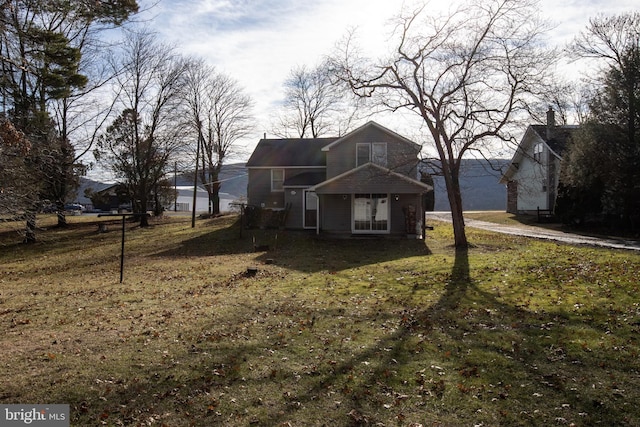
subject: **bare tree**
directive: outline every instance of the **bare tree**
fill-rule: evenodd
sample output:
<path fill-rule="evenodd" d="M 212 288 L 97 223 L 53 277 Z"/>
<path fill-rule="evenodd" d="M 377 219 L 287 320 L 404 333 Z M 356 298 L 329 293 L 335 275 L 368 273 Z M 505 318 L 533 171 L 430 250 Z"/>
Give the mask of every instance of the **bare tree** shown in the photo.
<path fill-rule="evenodd" d="M 346 97 L 337 82 L 332 81 L 331 69 L 327 61 L 311 69 L 305 66 L 298 66 L 292 69 L 284 85 L 285 93 L 283 109 L 277 118 L 272 131 L 277 135 L 284 138 L 295 137 L 303 138 L 308 137 L 315 138 L 326 135 L 341 135 L 347 132 L 357 118 L 358 109 L 356 100 L 351 97 Z"/>
<path fill-rule="evenodd" d="M 606 70 L 598 78 L 606 72 L 614 70 L 618 74 L 622 90 L 620 95 L 628 106 L 625 116 L 621 120 L 625 122 L 630 145 L 634 145 L 636 132 L 638 125 L 637 113 L 638 105 L 638 92 L 640 85 L 637 72 L 640 62 L 640 12 L 609 16 L 603 15 L 590 19 L 587 29 L 576 38 L 570 50 L 575 56 L 600 60 Z"/>
<path fill-rule="evenodd" d="M 93 165 L 87 162 L 87 155 L 93 149 L 99 135 L 103 132 L 108 120 L 112 118 L 112 113 L 118 98 L 109 92 L 108 86 L 113 80 L 119 71 L 108 66 L 108 53 L 115 47 L 99 40 L 98 30 L 89 27 L 78 29 L 71 39 L 81 49 L 82 57 L 79 70 L 88 78 L 87 84 L 81 88 L 73 88 L 60 99 L 52 100 L 50 107 L 57 131 L 61 140 L 67 143 L 68 156 L 66 160 L 69 164 L 67 169 L 73 172 L 76 179 L 85 174 Z M 70 194 L 74 192 L 76 183 L 63 175 L 56 180 L 60 182 L 59 190 L 54 198 L 57 204 L 58 226 L 66 226 L 66 219 L 64 215 L 64 204 Z"/>
<path fill-rule="evenodd" d="M 210 213 L 216 214 L 220 213 L 219 198 L 220 183 L 219 176 L 222 166 L 227 159 L 238 151 L 238 142 L 252 131 L 252 100 L 242 89 L 235 80 L 200 61 L 191 61 L 188 69 L 187 86 L 185 97 L 188 110 L 188 126 L 194 139 L 200 144 L 201 155 L 199 157 L 200 167 L 198 168 L 201 181 L 207 190 L 210 203 Z"/>
<path fill-rule="evenodd" d="M 371 97 L 391 111 L 405 109 L 417 114 L 438 154 L 438 162 L 445 182 L 452 215 L 455 245 L 460 248 L 468 246 L 463 215 L 459 178 L 462 159 L 466 155 L 489 157 L 492 142 L 515 142 L 509 125 L 521 113 L 526 113 L 530 107 L 528 100 L 548 81 L 554 54 L 541 48 L 541 36 L 547 26 L 539 19 L 535 2 L 527 0 L 491 0 L 473 2 L 441 17 L 427 15 L 425 7 L 399 17 L 396 33 L 398 39 L 395 50 L 390 57 L 374 62 L 361 58 L 349 38 L 343 43 L 339 52 L 334 55 L 332 66 L 341 80 L 348 83 L 355 94 L 362 97 Z"/>
<path fill-rule="evenodd" d="M 132 34 L 123 45 L 123 55 L 114 61 L 114 67 L 119 70 L 123 70 L 116 78 L 116 90 L 120 92 L 118 101 L 123 111 L 100 138 L 95 152 L 97 161 L 105 161 L 128 189 L 135 213 L 146 213 L 154 197 L 156 213 L 161 207 L 158 201 L 161 184 L 172 159 L 186 144 L 182 134 L 184 129 L 180 125 L 182 113 L 181 101 L 185 80 L 186 62 L 170 47 L 157 42 L 152 33 L 144 32 Z M 148 225 L 147 217 L 142 215 L 140 225 L 144 226 Z"/>

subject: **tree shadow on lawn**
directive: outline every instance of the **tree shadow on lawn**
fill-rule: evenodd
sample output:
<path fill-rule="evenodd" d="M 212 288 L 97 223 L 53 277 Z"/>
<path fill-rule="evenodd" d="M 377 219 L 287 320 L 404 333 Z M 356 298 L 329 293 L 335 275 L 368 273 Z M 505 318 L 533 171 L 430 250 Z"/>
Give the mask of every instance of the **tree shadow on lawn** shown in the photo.
<path fill-rule="evenodd" d="M 431 252 L 424 240 L 375 237 L 363 239 L 319 238 L 311 232 L 283 230 L 243 230 L 241 237 L 237 226 L 213 231 L 181 242 L 179 246 L 157 254 L 154 256 L 170 258 L 244 254 L 249 255 L 253 254 L 257 263 L 271 263 L 304 272 L 313 272 L 325 270 L 335 271 L 410 257 L 429 255 Z"/>
<path fill-rule="evenodd" d="M 276 425 L 306 421 L 307 425 L 374 425 L 378 423 L 438 423 L 524 425 L 574 424 L 633 425 L 640 420 L 634 397 L 624 395 L 634 387 L 627 379 L 637 368 L 637 361 L 621 358 L 618 352 L 601 350 L 596 354 L 607 356 L 603 361 L 578 345 L 572 347 L 573 331 L 578 328 L 601 328 L 587 320 L 605 314 L 605 307 L 580 315 L 563 311 L 532 311 L 500 301 L 499 295 L 480 289 L 471 276 L 467 251 L 459 250 L 442 296 L 428 308 L 398 304 L 395 309 L 380 313 L 369 312 L 359 316 L 339 307 L 345 301 L 336 301 L 334 308 L 314 310 L 309 301 L 273 300 L 265 291 L 263 304 L 238 303 L 235 310 L 202 325 L 201 333 L 186 338 L 169 351 L 174 362 L 169 359 L 154 366 L 138 367 L 110 391 L 95 390 L 93 396 L 51 396 L 72 404 L 73 421 L 104 421 L 145 422 L 144 417 L 159 417 L 164 411 L 174 412 L 195 425 Z M 357 339 L 357 327 L 370 324 L 391 326 L 360 345 L 342 350 L 349 333 Z M 345 337 L 338 337 L 323 328 L 342 317 Z M 324 326 L 314 329 L 308 322 L 312 315 Z M 80 413 L 89 404 L 90 419 Z"/>
<path fill-rule="evenodd" d="M 632 352 L 624 363 L 594 358 L 580 345 L 570 348 L 573 330 L 577 328 L 599 328 L 573 314 L 562 311 L 544 313 L 534 312 L 501 302 L 494 294 L 479 289 L 471 278 L 467 250 L 458 250 L 449 280 L 441 299 L 426 309 L 407 310 L 396 319 L 400 326 L 391 334 L 363 349 L 306 385 L 306 392 L 295 395 L 295 401 L 301 404 L 273 416 L 275 422 L 285 422 L 302 406 L 313 403 L 328 390 L 335 390 L 349 381 L 344 378 L 354 373 L 354 367 L 376 360 L 375 367 L 363 376 L 358 383 L 343 393 L 340 411 L 349 416 L 352 425 L 372 425 L 390 420 L 375 419 L 381 406 L 397 408 L 399 414 L 402 409 L 401 400 L 416 392 L 430 400 L 448 402 L 451 406 L 440 413 L 425 414 L 420 422 L 457 419 L 464 423 L 475 421 L 515 425 L 548 425 L 552 423 L 572 423 L 619 425 L 635 425 L 639 420 L 633 397 L 624 398 L 624 390 L 634 386 L 623 378 L 630 372 L 637 372 L 638 364 Z M 404 388 L 392 372 L 401 370 L 403 365 L 425 366 L 427 378 L 405 377 L 405 385 L 415 381 L 415 387 Z M 421 360 L 422 346 L 438 348 L 439 360 Z M 461 413 L 449 419 L 451 412 L 456 412 L 457 399 L 468 400 L 461 407 Z M 491 415 L 480 416 L 469 408 L 477 408 Z M 415 345 L 417 336 L 426 337 L 422 343 Z M 608 380 L 608 385 L 598 381 L 604 378 Z M 539 406 L 535 399 L 542 399 L 543 404 Z M 599 314 L 584 313 L 589 318 Z M 417 404 L 428 406 L 424 401 Z"/>
<path fill-rule="evenodd" d="M 457 250 L 451 276 L 444 293 L 437 303 L 425 310 L 416 313 L 409 330 L 438 332 L 440 338 L 435 340 L 444 353 L 443 363 L 450 361 L 459 374 L 457 387 L 460 395 L 473 395 L 482 399 L 493 396 L 491 404 L 487 403 L 499 415 L 494 421 L 511 425 L 547 425 L 553 423 L 583 424 L 634 425 L 639 421 L 639 413 L 624 405 L 633 405 L 634 398 L 625 400 L 614 394 L 617 388 L 635 388 L 624 379 L 628 380 L 628 371 L 635 372 L 640 367 L 632 350 L 624 362 L 618 355 L 616 363 L 594 356 L 586 345 L 575 342 L 576 332 L 588 330 L 603 335 L 616 333 L 593 319 L 611 318 L 612 311 L 604 307 L 578 313 L 561 310 L 550 311 L 526 309 L 526 303 L 521 306 L 504 303 L 497 294 L 479 288 L 470 275 L 468 250 Z M 539 397 L 547 404 L 554 403 L 554 408 L 535 405 L 530 396 Z M 609 384 L 598 382 L 605 377 Z M 615 351 L 610 355 L 616 359 Z M 493 404 L 496 397 L 499 404 Z"/>

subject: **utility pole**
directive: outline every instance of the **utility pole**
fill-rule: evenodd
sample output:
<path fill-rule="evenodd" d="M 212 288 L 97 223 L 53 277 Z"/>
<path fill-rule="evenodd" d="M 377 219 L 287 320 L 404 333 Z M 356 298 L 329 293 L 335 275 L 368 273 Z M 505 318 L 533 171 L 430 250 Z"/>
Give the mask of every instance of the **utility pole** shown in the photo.
<path fill-rule="evenodd" d="M 196 209 L 197 195 L 198 171 L 200 151 L 200 142 L 202 137 L 201 132 L 199 127 L 199 135 L 197 143 L 196 157 L 194 177 L 193 197 L 192 199 L 193 203 L 192 212 L 192 225 L 191 223 L 192 228 L 195 228 Z"/>

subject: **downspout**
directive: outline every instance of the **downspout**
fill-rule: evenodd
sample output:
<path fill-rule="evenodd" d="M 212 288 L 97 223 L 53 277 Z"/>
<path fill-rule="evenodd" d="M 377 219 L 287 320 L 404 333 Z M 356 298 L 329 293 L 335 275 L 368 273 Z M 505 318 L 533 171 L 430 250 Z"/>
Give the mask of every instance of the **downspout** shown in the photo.
<path fill-rule="evenodd" d="M 419 197 L 419 203 L 420 207 L 418 213 L 419 211 L 421 215 L 420 230 L 421 238 L 422 240 L 426 240 L 426 213 L 425 209 L 426 209 L 424 201 L 425 197 L 424 198 L 424 193 L 420 193 L 418 197 Z"/>
<path fill-rule="evenodd" d="M 316 192 L 317 197 L 318 201 L 317 200 L 316 219 L 316 235 L 319 235 L 320 233 L 320 209 L 321 205 L 320 200 L 320 196 L 317 195 L 317 193 Z"/>

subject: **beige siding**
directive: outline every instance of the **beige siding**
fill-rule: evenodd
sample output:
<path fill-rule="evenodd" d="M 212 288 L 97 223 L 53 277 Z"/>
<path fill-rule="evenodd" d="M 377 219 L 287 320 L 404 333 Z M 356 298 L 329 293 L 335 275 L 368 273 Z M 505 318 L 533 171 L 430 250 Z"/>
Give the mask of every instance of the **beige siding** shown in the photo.
<path fill-rule="evenodd" d="M 274 209 L 279 209 L 284 208 L 284 192 L 271 192 L 271 169 L 252 169 L 254 168 L 248 170 L 248 181 L 250 184 L 247 190 L 247 194 L 248 204 L 251 205 Z M 285 172 L 285 179 L 286 177 L 286 170 Z"/>
<path fill-rule="evenodd" d="M 416 193 L 416 184 L 410 181 L 392 175 L 380 169 L 371 167 L 372 168 L 366 168 L 348 175 L 322 186 L 317 190 L 318 194 L 337 193 L 341 192 L 350 194 L 355 193 Z"/>
<path fill-rule="evenodd" d="M 402 208 L 409 204 L 409 198 L 413 199 L 415 197 L 407 195 L 400 196 L 398 201 L 395 200 L 395 197 L 392 193 L 390 196 L 391 204 L 390 209 L 391 207 L 390 220 L 391 234 L 405 234 L 405 216 Z"/>
<path fill-rule="evenodd" d="M 323 195 L 320 200 L 321 212 L 320 211 L 321 221 L 321 227 L 323 231 L 337 233 L 351 233 L 351 196 L 344 195 Z"/>
<path fill-rule="evenodd" d="M 358 143 L 387 142 L 387 168 L 415 179 L 417 175 L 416 169 L 418 152 L 412 145 L 376 128 L 372 127 L 357 133 L 350 138 L 336 145 L 331 147 L 327 153 L 327 179 L 332 178 L 356 167 L 356 147 Z"/>
<path fill-rule="evenodd" d="M 414 194 L 399 194 L 398 200 L 395 200 L 395 196 L 391 194 L 391 234 L 403 234 L 407 233 L 405 219 L 405 209 L 411 205 L 415 207 L 416 211 L 416 220 L 420 222 L 422 214 L 421 197 L 422 196 Z M 410 234 L 414 233 L 419 234 L 416 230 L 411 230 Z"/>

